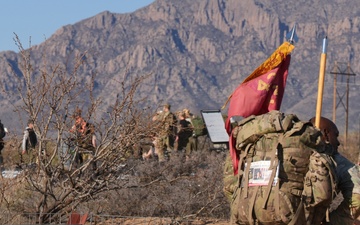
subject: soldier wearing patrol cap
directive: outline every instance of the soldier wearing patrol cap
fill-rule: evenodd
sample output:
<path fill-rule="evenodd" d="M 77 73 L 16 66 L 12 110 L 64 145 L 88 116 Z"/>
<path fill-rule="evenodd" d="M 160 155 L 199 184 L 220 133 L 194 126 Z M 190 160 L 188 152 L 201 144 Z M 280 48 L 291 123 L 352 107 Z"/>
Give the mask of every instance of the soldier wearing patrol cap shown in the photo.
<path fill-rule="evenodd" d="M 159 125 L 159 131 L 156 136 L 155 141 L 155 152 L 157 152 L 158 156 L 159 162 L 164 162 L 166 153 L 167 153 L 172 151 L 174 147 L 174 143 L 176 135 L 176 128 L 177 120 L 175 115 L 170 111 L 171 107 L 171 105 L 167 103 L 163 105 L 163 110 L 159 112 L 153 117 L 153 121 L 155 121 L 159 122 L 158 127 Z"/>

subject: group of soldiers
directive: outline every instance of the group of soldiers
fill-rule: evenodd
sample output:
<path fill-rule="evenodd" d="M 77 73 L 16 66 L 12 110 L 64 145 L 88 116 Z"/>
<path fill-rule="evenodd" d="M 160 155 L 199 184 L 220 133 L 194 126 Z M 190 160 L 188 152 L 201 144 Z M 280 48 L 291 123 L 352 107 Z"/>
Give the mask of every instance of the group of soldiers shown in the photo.
<path fill-rule="evenodd" d="M 192 121 L 193 116 L 188 109 L 181 110 L 175 114 L 171 112 L 171 105 L 167 103 L 163 105 L 163 107 L 152 119 L 155 124 L 156 133 L 155 133 L 152 141 L 153 147 L 152 149 L 142 155 L 144 159 L 148 159 L 151 157 L 157 157 L 159 162 L 165 162 L 167 159 L 169 154 L 173 152 L 177 152 L 184 151 L 185 153 L 186 159 L 189 159 L 192 152 L 197 149 L 197 139 L 194 133 L 194 127 Z"/>
<path fill-rule="evenodd" d="M 155 158 L 160 162 L 166 161 L 171 152 L 185 152 L 186 158 L 190 158 L 191 152 L 197 149 L 197 139 L 194 135 L 194 131 L 192 123 L 193 116 L 188 109 L 185 109 L 176 113 L 171 113 L 171 104 L 164 104 L 159 112 L 152 118 L 154 126 L 154 131 L 152 137 L 143 144 L 148 148 L 140 149 L 133 149 L 140 153 L 140 155 L 136 154 L 144 159 Z M 74 123 L 69 132 L 69 136 L 64 138 L 61 145 L 60 155 L 65 161 L 66 167 L 69 167 L 73 163 L 76 165 L 81 165 L 88 156 L 93 152 L 97 145 L 94 126 L 86 121 L 82 116 L 82 111 L 77 107 L 72 116 Z M 27 161 L 34 161 L 25 159 L 28 155 L 31 156 L 36 153 L 30 150 L 36 146 L 29 145 L 29 129 L 33 130 L 33 122 L 29 122 L 25 132 L 22 148 L 22 157 Z"/>
<path fill-rule="evenodd" d="M 97 146 L 96 139 L 95 131 L 95 127 L 90 123 L 85 120 L 82 116 L 82 109 L 76 108 L 72 116 L 73 124 L 67 134 L 63 134 L 63 138 L 61 142 L 59 154 L 60 159 L 64 162 L 64 169 L 70 169 L 70 165 L 79 166 L 83 164 L 88 158 L 92 157 L 94 153 Z M 37 142 L 37 136 L 35 133 L 33 120 L 30 119 L 24 132 L 23 141 L 22 140 L 21 164 L 30 165 L 28 164 L 38 163 L 37 156 L 37 151 L 34 151 Z M 36 140 L 35 142 L 32 140 Z"/>

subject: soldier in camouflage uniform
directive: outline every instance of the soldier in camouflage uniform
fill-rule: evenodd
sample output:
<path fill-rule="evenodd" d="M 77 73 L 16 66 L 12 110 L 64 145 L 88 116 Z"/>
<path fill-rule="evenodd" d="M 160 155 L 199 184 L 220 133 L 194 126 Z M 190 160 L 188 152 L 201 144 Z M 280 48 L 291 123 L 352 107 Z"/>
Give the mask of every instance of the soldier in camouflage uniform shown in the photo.
<path fill-rule="evenodd" d="M 359 166 L 351 162 L 343 156 L 337 151 L 338 147 L 340 144 L 338 140 L 339 131 L 334 123 L 330 120 L 321 116 L 320 123 L 320 127 L 319 127 L 323 134 L 324 139 L 328 142 L 333 146 L 334 150 L 333 158 L 337 164 L 336 172 L 338 179 L 338 188 L 341 192 L 344 199 L 338 207 L 330 213 L 330 222 L 327 224 L 336 225 L 334 224 L 350 225 L 354 224 L 354 220 L 360 215 L 360 175 Z M 315 119 L 316 118 L 312 118 L 311 121 L 314 125 Z"/>
<path fill-rule="evenodd" d="M 170 111 L 171 105 L 166 103 L 163 107 L 163 111 L 161 111 L 156 115 L 153 117 L 153 121 L 157 121 L 158 122 L 159 132 L 157 132 L 157 135 L 155 139 L 155 151 L 158 155 L 159 162 L 161 162 L 165 161 L 165 154 L 172 151 L 174 147 L 174 143 L 176 134 L 176 128 L 177 120 L 175 115 Z"/>

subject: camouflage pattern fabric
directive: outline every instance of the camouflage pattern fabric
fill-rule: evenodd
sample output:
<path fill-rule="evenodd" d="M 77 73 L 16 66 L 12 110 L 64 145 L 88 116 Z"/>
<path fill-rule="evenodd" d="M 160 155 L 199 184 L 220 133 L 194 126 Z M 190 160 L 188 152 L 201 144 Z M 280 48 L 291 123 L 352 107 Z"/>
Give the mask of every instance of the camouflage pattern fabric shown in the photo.
<path fill-rule="evenodd" d="M 230 154 L 228 154 L 225 160 L 224 170 L 224 174 L 223 181 L 224 185 L 223 189 L 225 196 L 229 202 L 230 204 L 232 200 L 232 196 L 236 189 L 238 178 L 237 176 L 233 174 L 233 166 Z"/>
<path fill-rule="evenodd" d="M 160 129 L 159 136 L 162 137 L 173 135 L 173 137 L 176 133 L 176 125 L 177 121 L 175 116 L 173 113 L 169 112 L 162 112 L 157 120 L 158 121 L 160 122 Z"/>
<path fill-rule="evenodd" d="M 166 160 L 166 156 L 168 152 L 167 153 L 167 148 L 169 145 L 169 141 L 168 137 L 164 136 L 166 137 L 157 137 L 155 140 L 155 152 L 157 153 L 159 162 L 162 162 Z"/>
<path fill-rule="evenodd" d="M 355 219 L 360 217 L 360 194 L 354 193 L 353 193 L 350 206 L 352 217 Z"/>
<path fill-rule="evenodd" d="M 188 138 L 190 139 L 189 140 L 186 146 L 186 155 L 189 156 L 190 156 L 193 151 L 197 151 L 197 143 L 198 145 L 197 140 L 198 142 L 197 137 L 192 136 Z"/>
<path fill-rule="evenodd" d="M 360 179 L 359 166 L 351 162 L 340 154 L 336 152 L 333 157 L 338 166 L 337 167 L 336 171 L 338 178 L 338 188 L 344 198 L 340 205 L 336 209 L 330 213 L 330 222 L 326 224 L 332 225 L 339 224 L 346 225 L 350 225 L 354 224 L 354 220 L 360 215 Z"/>
<path fill-rule="evenodd" d="M 273 111 L 264 115 L 251 117 L 239 122 L 239 125 L 233 133 L 240 160 L 239 167 L 240 183 L 235 181 L 234 176 L 229 174 L 230 166 L 225 163 L 224 178 L 224 192 L 229 200 L 232 191 L 231 202 L 231 224 L 290 224 L 294 225 L 311 224 L 320 224 L 325 215 L 335 189 L 336 176 L 335 171 L 335 166 L 328 157 L 325 143 L 321 139 L 322 133 L 309 123 L 300 121 L 295 115 L 285 115 L 278 111 Z M 271 176 L 267 178 L 265 185 L 248 185 L 249 181 L 253 179 L 252 170 L 245 166 L 259 161 L 270 161 Z M 310 157 L 315 154 L 319 163 L 313 163 L 311 167 L 311 173 L 308 173 L 309 169 Z M 304 193 L 304 177 L 308 177 L 308 189 Z M 277 183 L 273 183 L 277 169 L 278 170 Z"/>
<path fill-rule="evenodd" d="M 160 162 L 165 161 L 166 155 L 168 152 L 173 150 L 176 131 L 176 122 L 177 122 L 176 118 L 174 114 L 170 112 L 163 112 L 159 115 L 157 120 L 160 124 L 159 123 L 160 130 L 155 140 L 155 148 L 158 155 L 158 158 Z"/>
<path fill-rule="evenodd" d="M 241 149 L 241 146 L 246 144 L 255 142 L 256 140 L 264 134 L 271 133 L 279 132 L 288 130 L 292 124 L 291 122 L 296 117 L 293 115 L 288 115 L 287 117 L 282 113 L 278 111 L 274 110 L 270 112 L 259 116 L 251 116 L 239 122 L 237 127 L 234 130 L 233 134 L 235 135 L 237 148 Z"/>
<path fill-rule="evenodd" d="M 353 191 L 353 195 L 354 193 L 360 195 L 360 169 L 359 165 L 355 165 L 348 170 L 348 171 L 350 175 L 352 181 L 354 185 Z"/>
<path fill-rule="evenodd" d="M 354 219 L 358 218 L 360 215 L 360 170 L 359 165 L 354 165 L 353 167 L 349 169 L 349 173 L 351 177 L 351 179 L 354 185 L 351 201 L 350 207 L 351 209 L 352 215 Z"/>

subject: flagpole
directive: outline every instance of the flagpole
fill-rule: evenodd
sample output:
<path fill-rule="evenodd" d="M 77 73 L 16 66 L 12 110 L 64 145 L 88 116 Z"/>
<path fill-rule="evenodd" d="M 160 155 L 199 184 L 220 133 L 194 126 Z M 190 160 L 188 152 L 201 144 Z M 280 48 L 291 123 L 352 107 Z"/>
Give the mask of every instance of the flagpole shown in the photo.
<path fill-rule="evenodd" d="M 325 73 L 326 63 L 326 56 L 327 48 L 326 50 L 327 44 L 327 38 L 326 36 L 323 40 L 323 47 L 320 62 L 319 80 L 318 87 L 318 92 L 316 110 L 315 125 L 318 129 L 320 126 L 320 120 L 322 109 L 322 103 L 324 84 Z"/>

